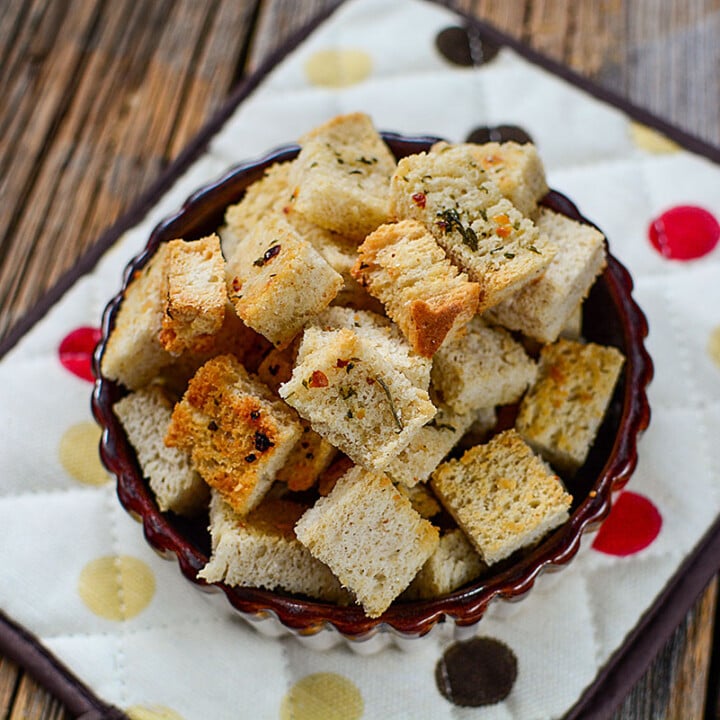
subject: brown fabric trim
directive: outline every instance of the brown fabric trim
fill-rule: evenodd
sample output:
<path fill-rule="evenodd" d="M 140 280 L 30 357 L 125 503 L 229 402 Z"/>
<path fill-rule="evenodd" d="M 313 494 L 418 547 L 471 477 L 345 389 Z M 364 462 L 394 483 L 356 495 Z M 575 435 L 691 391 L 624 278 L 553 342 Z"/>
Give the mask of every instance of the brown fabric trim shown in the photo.
<path fill-rule="evenodd" d="M 713 525 L 704 538 L 680 566 L 667 586 L 643 616 L 626 641 L 615 653 L 566 716 L 564 720 L 600 720 L 609 716 L 622 702 L 686 614 L 700 593 L 720 567 L 720 520 Z M 338 8 L 340 2 L 299 31 L 285 46 L 280 48 L 251 76 L 232 93 L 226 103 L 127 214 L 101 235 L 97 242 L 79 261 L 11 330 L 0 344 L 0 359 L 29 331 L 81 276 L 90 272 L 110 246 L 127 230 L 142 220 L 178 176 L 198 157 L 231 114 L 261 82 L 267 74 Z M 21 665 L 72 712 L 84 720 L 107 719 L 127 720 L 122 712 L 102 702 L 32 636 L 0 611 L 0 652 Z M 491 26 L 451 7 L 448 0 L 431 0 L 454 11 L 462 21 L 493 42 L 509 47 L 527 60 L 604 102 L 617 108 L 635 120 L 657 130 L 688 150 L 720 164 L 720 149 L 682 130 L 609 90 L 600 87 L 561 64 L 541 54 Z"/>
<path fill-rule="evenodd" d="M 37 638 L 21 627 L 0 611 L 0 646 L 4 656 L 21 665 L 43 687 L 54 697 L 60 700 L 68 711 L 77 717 L 81 717 L 87 720 L 127 720 L 127 716 L 122 711 L 101 701 L 56 658 L 40 644 Z"/>

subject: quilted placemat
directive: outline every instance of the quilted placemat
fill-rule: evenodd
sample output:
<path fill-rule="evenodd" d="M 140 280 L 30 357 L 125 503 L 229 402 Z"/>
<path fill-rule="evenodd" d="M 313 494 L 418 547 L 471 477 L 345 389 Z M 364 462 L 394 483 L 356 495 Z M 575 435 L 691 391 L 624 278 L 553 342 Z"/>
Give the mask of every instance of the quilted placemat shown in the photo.
<path fill-rule="evenodd" d="M 352 0 L 339 8 L 273 67 L 253 78 L 154 190 L 151 201 L 109 233 L 85 263 L 88 272 L 74 283 L 0 361 L 0 524 L 4 574 L 0 590 L 2 651 L 27 663 L 76 714 L 85 717 L 178 718 L 464 718 L 526 720 L 566 717 L 605 717 L 629 689 L 717 566 L 719 554 L 720 466 L 710 444 L 720 435 L 720 227 L 720 170 L 717 153 L 631 108 L 617 106 L 605 92 L 580 90 L 571 75 L 476 23 L 469 44 L 460 17 L 438 5 L 412 0 Z M 124 265 L 141 249 L 155 224 L 178 208 L 196 188 L 218 177 L 236 161 L 258 157 L 336 114 L 357 110 L 368 112 L 380 130 L 441 136 L 454 142 L 502 131 L 533 139 L 540 151 L 552 187 L 568 195 L 608 236 L 612 252 L 632 271 L 636 298 L 650 321 L 648 348 L 655 362 L 655 378 L 649 391 L 653 422 L 641 440 L 639 466 L 599 532 L 585 537 L 581 550 L 568 569 L 543 576 L 522 602 L 493 604 L 471 638 L 455 639 L 450 628 L 414 643 L 412 652 L 392 646 L 367 656 L 340 645 L 322 652 L 309 650 L 291 637 L 267 638 L 239 619 L 221 597 L 200 593 L 189 585 L 173 563 L 161 559 L 145 544 L 140 527 L 117 503 L 114 485 L 98 461 L 99 432 L 90 414 L 90 357 L 104 305 L 119 287 Z"/>

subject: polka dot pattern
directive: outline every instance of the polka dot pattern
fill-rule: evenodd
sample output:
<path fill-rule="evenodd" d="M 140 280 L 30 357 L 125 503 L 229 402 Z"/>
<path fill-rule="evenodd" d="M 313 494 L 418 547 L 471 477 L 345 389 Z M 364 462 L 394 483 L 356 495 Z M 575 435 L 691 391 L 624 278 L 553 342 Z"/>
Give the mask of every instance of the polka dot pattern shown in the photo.
<path fill-rule="evenodd" d="M 316 673 L 304 677 L 293 685 L 283 699 L 280 711 L 280 720 L 316 720 L 320 718 L 327 720 L 356 720 L 363 715 L 364 704 L 359 690 L 349 679 L 334 673 Z"/>
<path fill-rule="evenodd" d="M 436 667 L 435 678 L 438 689 L 443 696 L 455 705 L 465 707 L 477 707 L 495 704 L 506 698 L 510 693 L 517 678 L 517 659 L 513 651 L 506 645 L 498 640 L 488 637 L 478 637 L 470 640 L 453 644 L 446 650 Z"/>
<path fill-rule="evenodd" d="M 109 482 L 111 478 L 100 462 L 98 451 L 101 432 L 99 426 L 91 422 L 84 422 L 70 426 L 62 435 L 58 451 L 60 462 L 69 475 L 78 482 L 86 485 L 99 486 Z"/>
<path fill-rule="evenodd" d="M 677 144 L 657 131 L 645 125 L 634 122 L 630 122 L 629 126 L 631 137 L 636 146 L 648 152 L 655 154 L 668 154 L 677 152 L 681 149 Z"/>
<path fill-rule="evenodd" d="M 709 357 L 720 370 L 720 325 L 717 325 L 711 332 L 709 336 L 707 350 Z"/>
<path fill-rule="evenodd" d="M 470 143 L 475 143 L 482 144 L 490 142 L 497 142 L 499 143 L 512 141 L 520 144 L 533 143 L 533 139 L 527 131 L 520 127 L 513 125 L 502 125 L 498 126 L 481 126 L 474 129 L 467 136 L 466 141 Z"/>
<path fill-rule="evenodd" d="M 447 60 L 454 65 L 469 67 L 482 65 L 493 60 L 499 51 L 500 46 L 486 38 L 481 38 L 479 34 L 471 28 L 467 28 L 456 26 L 450 26 L 442 30 L 437 34 L 435 42 L 437 51 Z"/>
<path fill-rule="evenodd" d="M 155 593 L 155 578 L 147 564 L 136 558 L 126 555 L 101 557 L 90 562 L 83 568 L 78 583 L 78 592 L 86 607 L 97 616 L 114 621 L 124 621 L 139 615 L 150 603 Z"/>
<path fill-rule="evenodd" d="M 92 371 L 92 356 L 96 346 L 101 337 L 100 330 L 96 328 L 84 326 L 74 330 L 64 337 L 59 346 L 59 358 L 62 365 L 67 370 L 78 377 L 89 382 L 94 382 L 94 375 Z"/>
<path fill-rule="evenodd" d="M 311 55 L 305 65 L 305 73 L 309 83 L 318 87 L 333 88 L 343 88 L 357 84 L 368 78 L 372 71 L 372 59 L 365 51 L 353 49 L 327 49 L 318 51 Z"/>
<path fill-rule="evenodd" d="M 683 261 L 701 258 L 714 250 L 720 240 L 720 224 L 713 214 L 701 207 L 685 205 L 670 208 L 652 221 L 648 230 L 649 239 L 652 245 L 661 255 L 671 260 Z"/>
<path fill-rule="evenodd" d="M 149 706 L 135 705 L 128 708 L 125 712 L 128 717 L 132 720 L 184 720 L 183 716 L 179 713 L 167 707 L 157 705 Z"/>
<path fill-rule="evenodd" d="M 660 512 L 648 498 L 635 492 L 625 491 L 616 498 L 611 512 L 600 528 L 592 544 L 593 549 L 606 554 L 623 557 L 635 554 L 651 545 L 658 535 L 662 526 L 662 518 Z"/>

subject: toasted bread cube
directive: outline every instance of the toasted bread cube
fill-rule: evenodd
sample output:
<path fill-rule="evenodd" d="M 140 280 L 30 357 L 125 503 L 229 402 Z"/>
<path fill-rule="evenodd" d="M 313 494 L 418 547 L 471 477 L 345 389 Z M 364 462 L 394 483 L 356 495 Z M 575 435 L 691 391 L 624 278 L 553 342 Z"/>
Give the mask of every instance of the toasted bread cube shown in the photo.
<path fill-rule="evenodd" d="M 388 193 L 390 178 L 395 168 L 395 159 L 366 114 L 353 113 L 334 118 L 309 132 L 300 139 L 301 151 L 292 166 L 290 180 L 295 209 L 313 223 L 351 239 L 359 241 L 388 219 Z"/>
<path fill-rule="evenodd" d="M 426 357 L 431 357 L 450 333 L 462 327 L 474 316 L 478 306 L 480 287 L 477 283 L 469 282 L 466 275 L 453 266 L 438 243 L 419 221 L 409 220 L 381 226 L 367 237 L 358 250 L 359 257 L 353 269 L 353 275 L 369 292 L 383 303 L 389 316 L 396 322 L 416 352 Z"/>
<path fill-rule="evenodd" d="M 572 499 L 561 482 L 523 440 L 513 428 L 495 436 L 486 444 L 473 447 L 458 460 L 451 460 L 441 465 L 433 474 L 431 485 L 437 496 L 478 551 L 486 564 L 490 565 L 509 556 L 517 550 L 530 545 L 567 520 Z"/>
<path fill-rule="evenodd" d="M 477 551 L 459 528 L 455 528 L 440 535 L 438 547 L 426 562 L 403 595 L 407 599 L 435 598 L 450 593 L 480 576 L 486 567 Z"/>
<path fill-rule="evenodd" d="M 283 465 L 276 474 L 276 480 L 285 482 L 289 490 L 296 491 L 306 490 L 314 486 L 320 477 L 331 464 L 338 452 L 329 442 L 313 430 L 309 422 L 301 419 L 300 421 L 303 428 L 303 433 Z"/>
<path fill-rule="evenodd" d="M 271 216 L 257 224 L 244 241 L 239 245 L 227 265 L 228 294 L 242 320 L 277 346 L 283 347 L 293 339 L 310 319 L 327 307 L 343 285 L 342 277 L 332 269 L 312 246 L 300 238 L 290 225 L 281 217 Z"/>
<path fill-rule="evenodd" d="M 432 364 L 430 360 L 415 353 L 397 326 L 387 318 L 372 311 L 333 306 L 325 311 L 313 321 L 313 325 L 326 330 L 345 328 L 352 330 L 368 342 L 410 380 L 412 384 L 422 389 L 429 387 Z"/>
<path fill-rule="evenodd" d="M 274 163 L 266 169 L 262 177 L 248 186 L 240 202 L 231 205 L 226 208 L 223 225 L 219 231 L 222 241 L 222 247 L 225 257 L 229 259 L 233 256 L 237 248 L 257 224 L 269 215 L 280 215 L 284 204 L 290 202 L 290 192 L 288 178 L 291 162 Z"/>
<path fill-rule="evenodd" d="M 222 355 L 209 360 L 194 375 L 182 400 L 175 406 L 166 438 L 166 445 L 190 452 L 193 464 L 198 472 L 210 486 L 216 488 L 236 512 L 244 514 L 255 508 L 272 484 L 276 472 L 283 464 L 303 430 L 288 407 L 272 394 L 256 377 L 250 375 L 232 355 Z"/>
<path fill-rule="evenodd" d="M 572 340 L 579 341 L 582 339 L 583 316 L 583 305 L 581 302 L 571 313 L 567 319 L 560 333 L 560 337 Z"/>
<path fill-rule="evenodd" d="M 296 536 L 314 556 L 329 566 L 343 586 L 351 590 L 369 617 L 379 617 L 409 584 L 438 545 L 438 530 L 413 509 L 408 499 L 401 495 L 387 476 L 355 467 L 340 478 L 329 495 L 319 499 L 313 507 L 305 512 L 295 527 Z"/>
<path fill-rule="evenodd" d="M 401 494 L 408 498 L 413 508 L 417 512 L 425 519 L 431 519 L 441 512 L 442 508 L 436 497 L 425 483 L 420 483 L 410 487 L 404 484 L 395 482 L 395 486 Z"/>
<path fill-rule="evenodd" d="M 484 408 L 513 403 L 519 400 L 536 375 L 536 364 L 527 354 L 521 344 L 516 341 L 502 328 L 488 326 L 477 316 L 466 326 L 465 330 L 446 342 L 433 358 L 432 384 L 444 403 L 460 414 Z"/>
<path fill-rule="evenodd" d="M 121 383 L 130 390 L 137 390 L 150 383 L 164 367 L 172 362 L 172 358 L 162 346 L 159 339 L 164 309 L 164 299 L 163 295 L 165 258 L 168 250 L 167 244 L 161 244 L 145 266 L 134 275 L 127 287 L 115 319 L 115 324 L 108 339 L 101 363 L 102 372 L 104 376 Z"/>
<path fill-rule="evenodd" d="M 386 467 L 385 472 L 396 482 L 411 487 L 426 481 L 437 467 L 457 443 L 475 419 L 474 413 L 460 414 L 445 406 L 436 404 L 438 411 L 434 418 L 421 429 L 404 449 Z"/>
<path fill-rule="evenodd" d="M 357 463 L 370 469 L 381 470 L 408 444 L 421 427 L 435 415 L 436 410 L 426 391 L 415 386 L 368 342 L 350 329 L 324 331 L 310 326 L 305 331 L 291 380 L 280 387 L 280 395 L 305 418 L 310 421 L 313 429 Z"/>
<path fill-rule="evenodd" d="M 303 491 L 313 486 L 332 462 L 338 450 L 314 431 L 309 422 L 297 416 L 303 429 L 303 433 L 283 465 L 276 474 L 276 479 L 286 483 L 291 491 Z M 294 344 L 283 350 L 273 348 L 263 360 L 258 369 L 258 376 L 274 393 L 278 393 L 279 387 L 291 378 L 298 347 Z"/>
<path fill-rule="evenodd" d="M 464 146 L 485 172 L 488 178 L 496 184 L 502 194 L 525 216 L 534 217 L 537 210 L 537 204 L 549 191 L 542 162 L 535 146 L 531 143 L 520 144 L 509 140 L 509 142 L 491 142 L 480 144 L 468 144 Z M 439 144 L 434 149 L 439 149 L 443 145 Z"/>
<path fill-rule="evenodd" d="M 498 423 L 498 414 L 496 408 L 492 407 L 480 408 L 473 412 L 473 421 L 457 444 L 458 448 L 466 450 L 476 445 L 486 442 Z"/>
<path fill-rule="evenodd" d="M 400 160 L 391 182 L 391 214 L 397 219 L 414 219 L 423 223 L 454 263 L 464 271 L 470 279 L 480 285 L 479 312 L 483 312 L 513 294 L 525 284 L 542 273 L 555 255 L 556 249 L 528 218 L 521 214 L 490 179 L 465 145 L 443 145 L 430 152 L 411 155 Z"/>
<path fill-rule="evenodd" d="M 214 234 L 195 241 L 173 240 L 168 243 L 164 272 L 165 276 L 164 309 L 160 342 L 169 353 L 176 356 L 187 349 L 202 349 L 210 337 L 220 331 L 224 320 L 227 297 L 225 282 L 225 265 L 218 236 Z"/>
<path fill-rule="evenodd" d="M 196 514 L 206 506 L 210 489 L 194 469 L 188 452 L 166 446 L 164 440 L 172 413 L 172 403 L 159 385 L 150 385 L 124 397 L 113 406 L 113 410 L 120 421 L 135 452 L 143 475 L 148 481 L 161 512 L 171 511 L 181 515 L 191 516 Z"/>
<path fill-rule="evenodd" d="M 346 604 L 351 600 L 350 594 L 343 589 L 328 567 L 314 558 L 295 536 L 293 527 L 307 507 L 287 499 L 267 498 L 254 510 L 244 516 L 236 514 L 218 492 L 213 492 L 210 507 L 210 529 L 212 553 L 209 561 L 197 576 L 209 582 L 223 582 L 231 586 L 249 586 L 300 594 L 317 599 Z"/>
<path fill-rule="evenodd" d="M 551 210 L 543 208 L 537 220 L 537 226 L 559 250 L 543 275 L 520 289 L 516 294 L 489 310 L 486 315 L 491 320 L 512 330 L 516 330 L 542 343 L 552 343 L 558 338 L 571 315 L 586 297 L 594 281 L 604 268 L 606 261 L 604 236 L 596 228 L 579 223 Z"/>
<path fill-rule="evenodd" d="M 516 422 L 516 428 L 526 441 L 558 471 L 572 474 L 584 463 L 608 407 L 624 361 L 623 355 L 617 348 L 590 343 L 585 344 L 561 338 L 556 343 L 543 347 L 540 356 L 538 377 L 521 402 Z"/>

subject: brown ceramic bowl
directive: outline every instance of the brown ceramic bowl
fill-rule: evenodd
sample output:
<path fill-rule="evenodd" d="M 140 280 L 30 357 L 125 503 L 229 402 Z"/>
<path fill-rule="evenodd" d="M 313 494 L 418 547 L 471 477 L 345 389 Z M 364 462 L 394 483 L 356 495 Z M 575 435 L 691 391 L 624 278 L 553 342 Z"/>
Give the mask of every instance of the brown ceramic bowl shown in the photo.
<path fill-rule="evenodd" d="M 429 600 L 393 603 L 380 618 L 369 619 L 359 606 L 342 607 L 297 596 L 250 587 L 231 587 L 217 583 L 216 588 L 224 592 L 232 606 L 249 620 L 271 618 L 275 626 L 303 637 L 332 629 L 342 638 L 365 641 L 383 629 L 405 639 L 423 636 L 437 624 L 450 618 L 458 627 L 478 623 L 492 599 L 518 599 L 531 589 L 541 571 L 566 565 L 579 549 L 582 533 L 608 516 L 613 491 L 625 485 L 637 463 L 637 435 L 647 427 L 650 415 L 645 389 L 652 376 L 652 364 L 643 344 L 647 331 L 646 319 L 632 297 L 632 281 L 628 272 L 611 254 L 606 269 L 596 283 L 584 305 L 583 332 L 586 339 L 619 347 L 627 360 L 607 414 L 585 465 L 567 485 L 574 498 L 570 520 L 528 552 L 518 554 L 499 564 L 480 579 L 448 595 Z M 208 560 L 209 540 L 205 518 L 193 523 L 169 513 L 160 512 L 137 463 L 136 456 L 111 408 L 126 390 L 100 374 L 100 361 L 122 299 L 122 289 L 109 303 L 104 314 L 101 340 L 95 356 L 96 382 L 93 395 L 93 412 L 102 429 L 101 457 L 108 470 L 116 476 L 118 497 L 126 510 L 142 522 L 148 543 L 166 557 L 176 557 L 182 572 L 195 585 L 207 587 L 196 575 Z M 199 238 L 220 227 L 226 206 L 239 200 L 245 189 L 273 163 L 294 158 L 299 147 L 285 146 L 260 159 L 236 165 L 224 177 L 194 193 L 178 213 L 159 224 L 151 234 L 145 250 L 130 262 L 124 276 L 123 290 L 133 272 L 145 264 L 160 242 L 180 237 L 187 239 Z M 385 140 L 398 158 L 427 149 L 435 139 L 384 134 Z M 576 220 L 587 222 L 570 200 L 552 190 L 542 203 Z"/>

